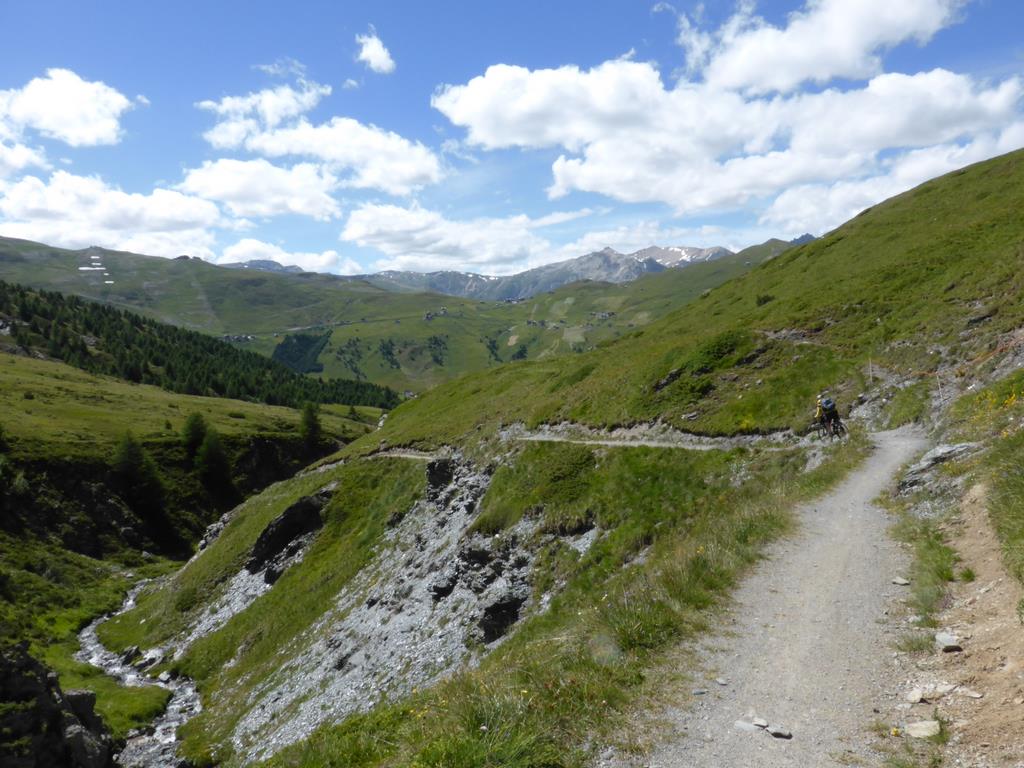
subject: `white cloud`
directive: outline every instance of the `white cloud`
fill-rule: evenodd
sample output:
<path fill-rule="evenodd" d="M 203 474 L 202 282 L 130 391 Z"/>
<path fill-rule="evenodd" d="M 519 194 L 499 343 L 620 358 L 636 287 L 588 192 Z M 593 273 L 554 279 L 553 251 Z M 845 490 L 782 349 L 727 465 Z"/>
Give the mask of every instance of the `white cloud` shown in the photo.
<path fill-rule="evenodd" d="M 359 82 L 352 78 L 347 78 L 343 83 L 342 87 L 346 90 L 351 90 L 359 88 Z"/>
<path fill-rule="evenodd" d="M 54 68 L 48 70 L 45 77 L 34 78 L 22 88 L 0 91 L 0 139 L 4 133 L 19 135 L 26 129 L 33 129 L 47 137 L 61 141 L 73 147 L 116 144 L 121 138 L 120 116 L 132 107 L 132 102 L 117 90 L 99 81 L 86 81 L 74 72 L 66 69 Z"/>
<path fill-rule="evenodd" d="M 155 255 L 174 256 L 185 253 L 206 258 L 211 256 L 214 239 L 211 228 L 220 224 L 220 213 L 214 203 L 174 191 L 158 188 L 149 194 L 129 193 L 108 185 L 99 177 L 85 177 L 58 170 L 46 182 L 34 176 L 26 176 L 16 182 L 0 183 L 0 231 L 9 236 L 35 240 L 70 248 L 80 248 L 94 244 Z"/>
<path fill-rule="evenodd" d="M 717 87 L 755 92 L 788 91 L 807 81 L 825 83 L 837 77 L 863 79 L 881 72 L 880 51 L 909 40 L 925 43 L 938 31 L 952 22 L 963 0 L 810 0 L 805 9 L 790 14 L 786 28 L 775 27 L 753 15 L 752 3 L 743 3 L 738 11 L 714 36 L 698 30 L 685 15 L 679 18 L 679 39 L 693 69 L 706 59 L 705 76 L 707 81 Z"/>
<path fill-rule="evenodd" d="M 449 138 L 442 141 L 440 148 L 443 154 L 477 165 L 480 161 L 479 158 L 471 152 L 466 149 L 462 141 L 453 138 Z"/>
<path fill-rule="evenodd" d="M 1018 121 L 1000 132 L 981 135 L 966 145 L 943 144 L 907 152 L 884 164 L 885 172 L 865 178 L 838 181 L 832 184 L 812 184 L 796 186 L 782 192 L 762 214 L 759 220 L 785 238 L 809 231 L 821 232 L 834 228 L 873 204 L 914 187 L 930 179 L 962 167 L 1024 146 L 1024 121 Z"/>
<path fill-rule="evenodd" d="M 305 77 L 306 67 L 302 62 L 290 57 L 283 57 L 270 64 L 264 64 L 256 65 L 252 68 L 274 77 L 288 77 L 293 76 L 301 79 Z"/>
<path fill-rule="evenodd" d="M 500 218 L 482 218 L 458 221 L 445 218 L 442 214 L 416 206 L 404 207 L 389 205 L 363 204 L 350 214 L 341 236 L 342 240 L 377 249 L 386 256 L 375 264 L 376 269 L 430 271 L 450 269 L 478 271 L 488 274 L 510 274 L 540 263 L 546 263 L 560 258 L 551 242 L 535 233 L 537 229 L 589 215 L 589 210 L 553 214 L 537 219 L 522 215 Z"/>
<path fill-rule="evenodd" d="M 417 189 L 440 180 L 442 174 L 439 160 L 431 150 L 418 142 L 413 142 L 395 133 L 345 117 L 335 117 L 324 123 L 313 124 L 303 119 L 290 126 L 255 134 L 246 140 L 246 147 L 252 151 L 269 157 L 300 156 L 317 158 L 339 172 L 350 172 L 341 184 L 349 187 L 378 189 L 396 195 L 405 195 Z"/>
<path fill-rule="evenodd" d="M 553 162 L 550 195 L 556 198 L 576 190 L 599 193 L 626 202 L 664 202 L 682 216 L 710 210 L 732 210 L 769 199 L 790 187 L 865 178 L 886 173 L 881 157 L 952 142 L 961 144 L 985 132 L 996 131 L 1021 117 L 1022 82 L 1016 77 L 990 84 L 940 69 L 911 75 L 896 73 L 880 74 L 858 87 L 757 98 L 710 84 L 683 80 L 667 88 L 653 64 L 614 59 L 586 71 L 572 66 L 541 70 L 498 64 L 461 86 L 445 86 L 436 92 L 431 103 L 455 124 L 467 128 L 466 143 L 486 149 L 561 147 L 565 152 Z"/>
<path fill-rule="evenodd" d="M 343 257 L 333 250 L 328 250 L 320 253 L 298 252 L 290 252 L 276 245 L 251 238 L 245 238 L 224 249 L 217 263 L 229 263 L 256 260 L 272 260 L 286 266 L 296 265 L 307 271 L 318 272 L 330 272 L 342 274 L 357 274 L 363 271 L 360 265 L 350 258 Z"/>
<path fill-rule="evenodd" d="M 665 203 L 679 215 L 748 208 L 761 215 L 787 190 L 833 190 L 834 207 L 821 206 L 818 217 L 786 214 L 796 204 L 797 192 L 782 199 L 763 222 L 790 223 L 815 232 L 834 223 L 834 213 L 876 195 L 907 188 L 911 175 L 893 173 L 894 163 L 932 148 L 973 146 L 982 160 L 984 147 L 1011 146 L 1006 140 L 982 141 L 1021 120 L 1024 85 L 1019 77 L 988 81 L 941 69 L 913 73 L 883 72 L 882 57 L 889 49 L 906 42 L 924 43 L 957 19 L 964 0 L 809 0 L 777 28 L 756 15 L 751 0 L 739 0 L 736 12 L 717 29 L 704 29 L 700 3 L 691 15 L 679 14 L 669 3 L 657 2 L 652 11 L 673 13 L 688 75 L 666 84 L 654 63 L 618 59 L 586 69 L 572 66 L 535 70 L 497 63 L 464 84 L 439 87 L 431 104 L 466 133 L 462 144 L 486 150 L 509 148 L 562 150 L 553 163 L 549 197 L 558 198 L 576 191 L 602 194 L 621 201 Z M 810 82 L 822 87 L 801 89 Z"/>
<path fill-rule="evenodd" d="M 372 71 L 382 74 L 389 74 L 395 70 L 396 65 L 390 53 L 381 40 L 372 26 L 368 33 L 356 35 L 355 41 L 360 47 L 357 60 L 366 64 Z"/>
<path fill-rule="evenodd" d="M 9 145 L 3 142 L 0 136 L 0 180 L 32 166 L 47 168 L 48 164 L 45 157 L 45 153 L 40 149 L 35 149 L 20 143 L 13 143 Z"/>
<path fill-rule="evenodd" d="M 315 164 L 301 163 L 288 168 L 277 167 L 263 158 L 248 160 L 222 159 L 204 162 L 201 167 L 187 171 L 184 180 L 178 187 L 182 191 L 225 204 L 232 215 L 263 217 L 290 214 L 306 215 L 319 220 L 327 220 L 339 215 L 340 209 L 330 193 L 337 187 L 338 181 L 330 172 Z"/>
<path fill-rule="evenodd" d="M 282 85 L 241 96 L 226 96 L 218 101 L 206 100 L 197 103 L 196 107 L 213 112 L 221 118 L 214 128 L 204 134 L 204 138 L 217 149 L 234 149 L 240 147 L 248 137 L 262 129 L 274 128 L 286 120 L 297 117 L 316 107 L 322 99 L 331 93 L 332 87 L 300 79 L 297 88 L 290 85 Z"/>
<path fill-rule="evenodd" d="M 434 152 L 419 142 L 411 141 L 393 132 L 346 117 L 337 116 L 317 125 L 302 116 L 332 91 L 330 87 L 300 80 L 300 90 L 287 85 L 243 96 L 226 97 L 218 102 L 201 102 L 198 106 L 215 112 L 223 119 L 203 136 L 218 149 L 243 149 L 267 157 L 301 157 L 317 159 L 339 179 L 339 186 L 378 190 L 397 195 L 406 195 L 422 187 L 439 181 L 442 176 L 441 164 Z"/>

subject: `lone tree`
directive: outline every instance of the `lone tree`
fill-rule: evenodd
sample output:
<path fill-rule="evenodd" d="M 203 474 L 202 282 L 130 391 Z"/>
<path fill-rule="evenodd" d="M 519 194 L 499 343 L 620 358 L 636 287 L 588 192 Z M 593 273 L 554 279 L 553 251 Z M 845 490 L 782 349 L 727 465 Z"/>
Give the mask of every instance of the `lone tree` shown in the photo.
<path fill-rule="evenodd" d="M 204 485 L 210 490 L 220 490 L 231 486 L 231 469 L 229 461 L 217 432 L 212 427 L 206 429 L 204 437 L 195 457 L 195 466 Z"/>
<path fill-rule="evenodd" d="M 182 432 L 182 442 L 189 460 L 194 460 L 208 432 L 208 426 L 203 415 L 197 412 L 193 412 L 186 419 Z"/>
<path fill-rule="evenodd" d="M 113 457 L 113 470 L 125 499 L 133 510 L 144 515 L 161 511 L 164 503 L 164 484 L 155 463 L 137 440 L 127 431 L 120 442 Z"/>
<path fill-rule="evenodd" d="M 322 434 L 318 405 L 312 402 L 306 402 L 303 406 L 301 414 L 300 429 L 300 435 L 305 445 L 309 449 L 314 449 L 318 444 Z"/>

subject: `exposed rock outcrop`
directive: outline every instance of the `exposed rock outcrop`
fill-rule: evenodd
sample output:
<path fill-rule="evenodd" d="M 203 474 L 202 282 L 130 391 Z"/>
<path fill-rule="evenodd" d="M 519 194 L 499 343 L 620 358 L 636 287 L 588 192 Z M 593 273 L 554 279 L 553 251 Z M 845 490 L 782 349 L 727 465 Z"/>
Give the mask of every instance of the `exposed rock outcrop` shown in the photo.
<path fill-rule="evenodd" d="M 977 443 L 960 443 L 939 445 L 925 453 L 920 460 L 910 467 L 900 481 L 899 485 L 901 492 L 921 485 L 935 468 L 940 464 L 961 458 L 978 449 Z"/>
<path fill-rule="evenodd" d="M 266 583 L 273 584 L 286 568 L 290 560 L 308 543 L 308 539 L 323 526 L 321 511 L 330 499 L 333 489 L 326 488 L 316 494 L 301 498 L 268 524 L 255 543 L 250 557 L 245 566 L 250 575 L 263 572 Z"/>
<path fill-rule="evenodd" d="M 113 744 L 109 732 L 94 710 L 95 696 L 92 692 L 75 690 L 62 691 L 56 675 L 29 655 L 26 642 L 0 650 L 0 715 L 0 763 L 7 768 L 48 768 L 52 766 L 68 766 L 72 768 L 106 768 L 112 765 Z"/>
<path fill-rule="evenodd" d="M 232 617 L 244 610 L 272 587 L 284 572 L 302 560 L 323 524 L 322 510 L 329 502 L 336 488 L 337 483 L 330 483 L 312 495 L 301 498 L 268 524 L 258 538 L 244 567 L 229 580 L 221 593 L 208 607 L 197 616 L 189 630 L 173 643 L 173 649 L 159 649 L 171 651 L 176 659 L 181 657 L 190 645 L 198 639 L 219 629 Z M 230 512 L 208 528 L 203 542 L 212 542 L 230 521 Z"/>

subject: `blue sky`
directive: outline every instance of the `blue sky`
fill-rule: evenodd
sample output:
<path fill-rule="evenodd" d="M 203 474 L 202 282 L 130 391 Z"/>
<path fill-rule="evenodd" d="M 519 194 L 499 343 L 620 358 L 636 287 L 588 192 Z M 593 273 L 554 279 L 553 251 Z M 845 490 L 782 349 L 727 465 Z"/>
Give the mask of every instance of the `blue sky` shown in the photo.
<path fill-rule="evenodd" d="M 742 247 L 772 237 L 826 232 L 863 208 L 935 175 L 1024 145 L 1022 8 L 1015 0 L 814 0 L 810 2 L 520 2 L 514 3 L 326 2 L 37 2 L 0 2 L 0 27 L 7 31 L 0 80 L 0 233 L 74 248 L 94 244 L 166 256 L 188 253 L 218 262 L 267 257 L 321 271 L 360 272 L 389 268 L 506 273 L 609 246 L 628 252 L 652 244 Z"/>

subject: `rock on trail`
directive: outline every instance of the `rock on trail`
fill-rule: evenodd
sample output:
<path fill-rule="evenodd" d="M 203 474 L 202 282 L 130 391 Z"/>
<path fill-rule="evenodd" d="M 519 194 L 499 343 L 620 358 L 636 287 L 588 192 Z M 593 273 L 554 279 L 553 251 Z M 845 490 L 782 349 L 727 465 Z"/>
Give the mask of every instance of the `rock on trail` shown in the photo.
<path fill-rule="evenodd" d="M 900 429 L 874 435 L 875 449 L 867 460 L 827 496 L 798 510 L 799 533 L 773 547 L 768 560 L 758 565 L 737 590 L 724 633 L 709 642 L 715 648 L 702 651 L 700 661 L 704 668 L 693 682 L 711 681 L 727 669 L 729 686 L 704 685 L 709 693 L 696 697 L 681 693 L 682 705 L 664 714 L 671 731 L 641 763 L 650 768 L 765 768 L 834 765 L 837 757 L 872 764 L 871 738 L 867 729 L 891 671 L 893 631 L 885 617 L 889 602 L 904 591 L 892 584 L 892 576 L 906 566 L 900 548 L 888 535 L 889 518 L 874 502 L 900 467 L 924 448 L 923 437 Z M 737 727 L 751 709 L 771 721 L 766 732 Z M 624 766 L 634 764 L 622 756 L 602 764 Z"/>

